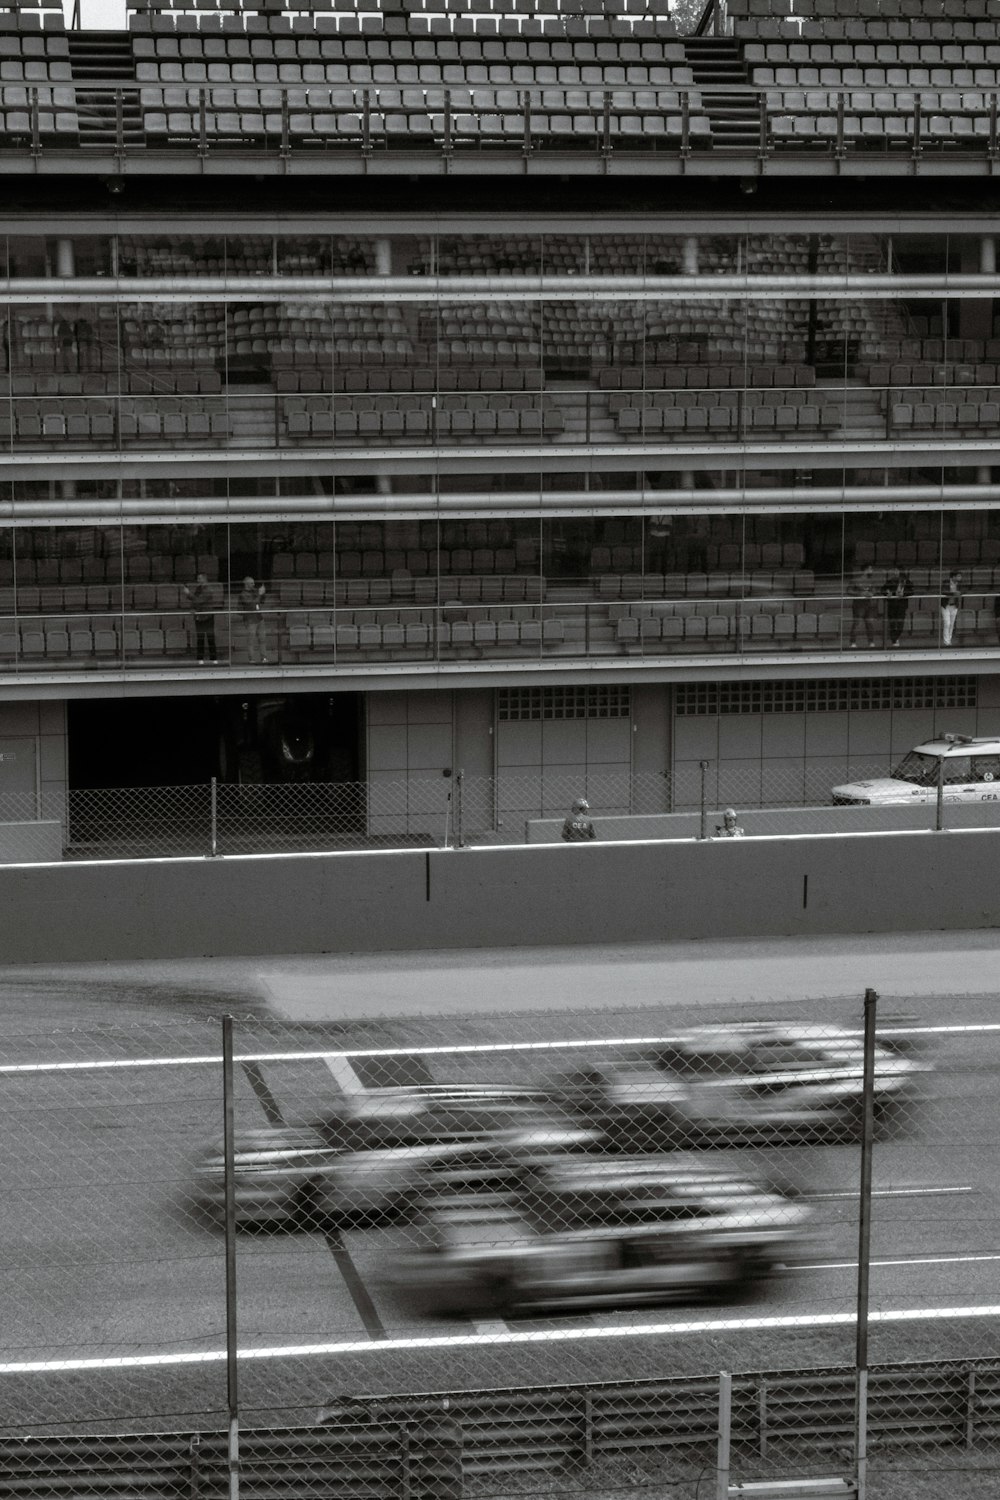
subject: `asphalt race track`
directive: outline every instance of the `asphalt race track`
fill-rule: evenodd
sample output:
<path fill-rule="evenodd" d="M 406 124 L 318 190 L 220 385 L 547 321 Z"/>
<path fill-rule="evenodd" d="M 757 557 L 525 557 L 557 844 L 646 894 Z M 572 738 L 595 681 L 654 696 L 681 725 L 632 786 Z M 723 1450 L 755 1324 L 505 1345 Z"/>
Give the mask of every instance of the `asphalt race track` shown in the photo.
<path fill-rule="evenodd" d="M 3 1099 L 3 1389 L 9 1424 L 164 1417 L 168 1426 L 224 1406 L 224 1244 L 219 1227 L 191 1210 L 192 1160 L 222 1129 L 217 1013 L 235 1008 L 258 1019 L 237 1029 L 237 1118 L 241 1125 L 308 1119 L 339 1093 L 343 1063 L 300 1053 L 416 1044 L 407 1015 L 337 1027 L 306 993 L 307 1017 L 276 1016 L 284 986 L 308 992 L 293 964 L 264 976 L 207 966 L 202 972 L 158 972 L 30 971 L 0 973 Z M 422 1319 L 388 1285 L 381 1271 L 388 1249 L 414 1242 L 415 1228 L 240 1234 L 237 1264 L 242 1399 L 263 1412 L 304 1411 L 358 1392 L 533 1384 L 850 1362 L 854 1348 L 859 1150 L 848 1145 L 717 1152 L 739 1169 L 790 1180 L 815 1197 L 815 1234 L 800 1263 L 735 1305 L 676 1306 L 534 1318 Z M 935 1065 L 923 1097 L 897 1132 L 876 1146 L 874 1173 L 871 1360 L 1000 1356 L 1000 1167 L 995 1138 L 1000 1105 L 1000 1017 L 992 990 L 995 952 L 984 942 L 967 965 L 954 961 L 951 993 L 883 993 L 879 1012 L 884 1033 L 905 1033 Z M 609 1009 L 623 958 L 655 968 L 656 954 L 591 955 L 584 982 L 574 974 L 575 1008 L 534 1009 L 497 1030 L 516 1041 L 656 1035 L 692 1020 L 732 1017 L 741 982 L 737 965 L 729 995 L 684 992 L 684 1003 L 641 1010 Z M 743 1002 L 751 1013 L 857 1025 L 859 996 L 844 997 L 829 953 L 821 955 L 826 991 Z M 538 1056 L 435 1053 L 421 1060 L 433 1077 L 539 1074 Z M 426 1037 L 476 1045 L 483 1027 L 447 1018 Z M 424 981 L 422 1012 L 432 1015 L 439 970 L 404 970 L 408 995 Z M 557 958 L 540 954 L 532 983 L 551 991 Z M 927 948 L 926 983 L 940 982 Z M 485 965 L 497 987 L 501 960 Z M 364 1077 L 370 1059 L 346 1063 Z"/>

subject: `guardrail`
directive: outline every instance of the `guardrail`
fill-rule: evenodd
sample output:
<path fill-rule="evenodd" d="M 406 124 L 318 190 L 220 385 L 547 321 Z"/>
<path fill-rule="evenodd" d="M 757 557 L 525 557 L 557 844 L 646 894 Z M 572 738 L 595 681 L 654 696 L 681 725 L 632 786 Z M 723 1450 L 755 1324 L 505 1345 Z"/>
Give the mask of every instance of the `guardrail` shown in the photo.
<path fill-rule="evenodd" d="M 323 1411 L 317 1426 L 242 1430 L 240 1437 L 240 1472 L 249 1491 L 283 1500 L 314 1494 L 356 1500 L 376 1494 L 383 1500 L 458 1500 L 501 1473 L 524 1480 L 565 1469 L 585 1470 L 626 1453 L 631 1461 L 697 1448 L 714 1449 L 718 1434 L 719 1378 L 708 1376 L 659 1381 L 368 1396 L 338 1402 Z M 151 1500 L 226 1493 L 227 1436 L 219 1433 L 4 1438 L 0 1442 L 0 1492 L 10 1497 L 62 1493 L 121 1494 L 123 1485 Z M 1000 1439 L 1000 1360 L 981 1360 L 872 1366 L 868 1390 L 868 1439 L 883 1445 L 922 1444 L 967 1449 Z M 745 1469 L 773 1456 L 774 1445 L 823 1451 L 852 1443 L 856 1379 L 852 1368 L 744 1373 L 732 1378 L 732 1440 L 735 1457 Z"/>
<path fill-rule="evenodd" d="M 458 152 L 506 149 L 518 156 L 570 151 L 606 161 L 616 154 L 668 155 L 679 160 L 736 157 L 752 172 L 754 162 L 803 155 L 813 164 L 825 154 L 838 163 L 850 156 L 886 153 L 918 165 L 925 156 L 976 157 L 991 164 L 1000 159 L 1000 93 L 987 87 L 906 85 L 884 87 L 725 85 L 726 102 L 743 110 L 749 131 L 736 149 L 717 140 L 698 85 L 575 87 L 434 86 L 413 90 L 387 85 L 307 86 L 88 83 L 84 85 L 16 85 L 0 150 L 26 153 L 35 159 L 72 152 L 84 164 L 88 152 L 137 162 L 151 150 L 205 157 L 261 153 L 302 160 L 339 150 L 363 156 L 431 152 L 447 160 Z M 420 103 L 406 104 L 403 93 L 420 92 Z M 251 96 L 247 107 L 240 107 L 236 94 Z"/>

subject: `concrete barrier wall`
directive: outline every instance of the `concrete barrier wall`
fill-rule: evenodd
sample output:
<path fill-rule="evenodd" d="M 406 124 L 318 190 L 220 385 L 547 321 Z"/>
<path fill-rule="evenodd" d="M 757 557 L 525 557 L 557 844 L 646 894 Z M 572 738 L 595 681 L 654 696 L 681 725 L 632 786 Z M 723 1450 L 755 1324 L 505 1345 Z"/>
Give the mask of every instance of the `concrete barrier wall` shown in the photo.
<path fill-rule="evenodd" d="M 457 851 L 409 851 L 8 867 L 0 870 L 0 962 L 9 963 L 591 943 L 673 939 L 994 927 L 1000 911 L 1000 830 L 766 838 L 737 841 L 527 846 Z"/>
<path fill-rule="evenodd" d="M 815 833 L 862 833 L 934 829 L 937 805 L 933 803 L 877 807 L 824 806 L 738 810 L 738 821 L 748 836 Z M 672 814 L 612 815 L 593 818 L 597 840 L 633 840 L 698 838 L 700 834 L 700 813 L 685 812 Z M 964 804 L 945 802 L 943 823 L 948 828 L 1000 827 L 1000 801 Z M 527 843 L 560 843 L 563 818 L 527 820 L 525 827 Z M 709 837 L 722 821 L 722 809 L 707 811 L 706 822 Z"/>
<path fill-rule="evenodd" d="M 0 863 L 11 864 L 51 862 L 62 858 L 63 844 L 62 824 L 55 820 L 34 820 L 30 821 L 0 823 Z"/>

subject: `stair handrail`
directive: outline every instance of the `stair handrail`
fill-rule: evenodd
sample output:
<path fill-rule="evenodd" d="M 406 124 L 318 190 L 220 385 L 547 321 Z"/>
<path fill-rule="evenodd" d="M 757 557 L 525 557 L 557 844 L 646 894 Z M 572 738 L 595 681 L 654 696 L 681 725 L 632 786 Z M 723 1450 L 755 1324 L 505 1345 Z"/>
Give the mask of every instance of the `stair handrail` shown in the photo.
<path fill-rule="evenodd" d="M 726 19 L 723 0 L 708 0 L 700 16 L 692 34 L 695 38 L 707 35 L 714 22 L 714 33 L 718 36 Z"/>

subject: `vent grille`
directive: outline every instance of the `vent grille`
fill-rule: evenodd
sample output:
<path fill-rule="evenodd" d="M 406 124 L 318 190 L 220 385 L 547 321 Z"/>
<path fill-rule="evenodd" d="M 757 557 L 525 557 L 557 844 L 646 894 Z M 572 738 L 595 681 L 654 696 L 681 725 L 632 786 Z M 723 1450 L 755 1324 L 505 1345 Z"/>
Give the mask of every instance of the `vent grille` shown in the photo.
<path fill-rule="evenodd" d="M 675 691 L 675 711 L 678 716 L 748 714 L 976 708 L 978 677 L 969 675 L 952 677 L 877 678 L 705 683 L 682 684 Z"/>

